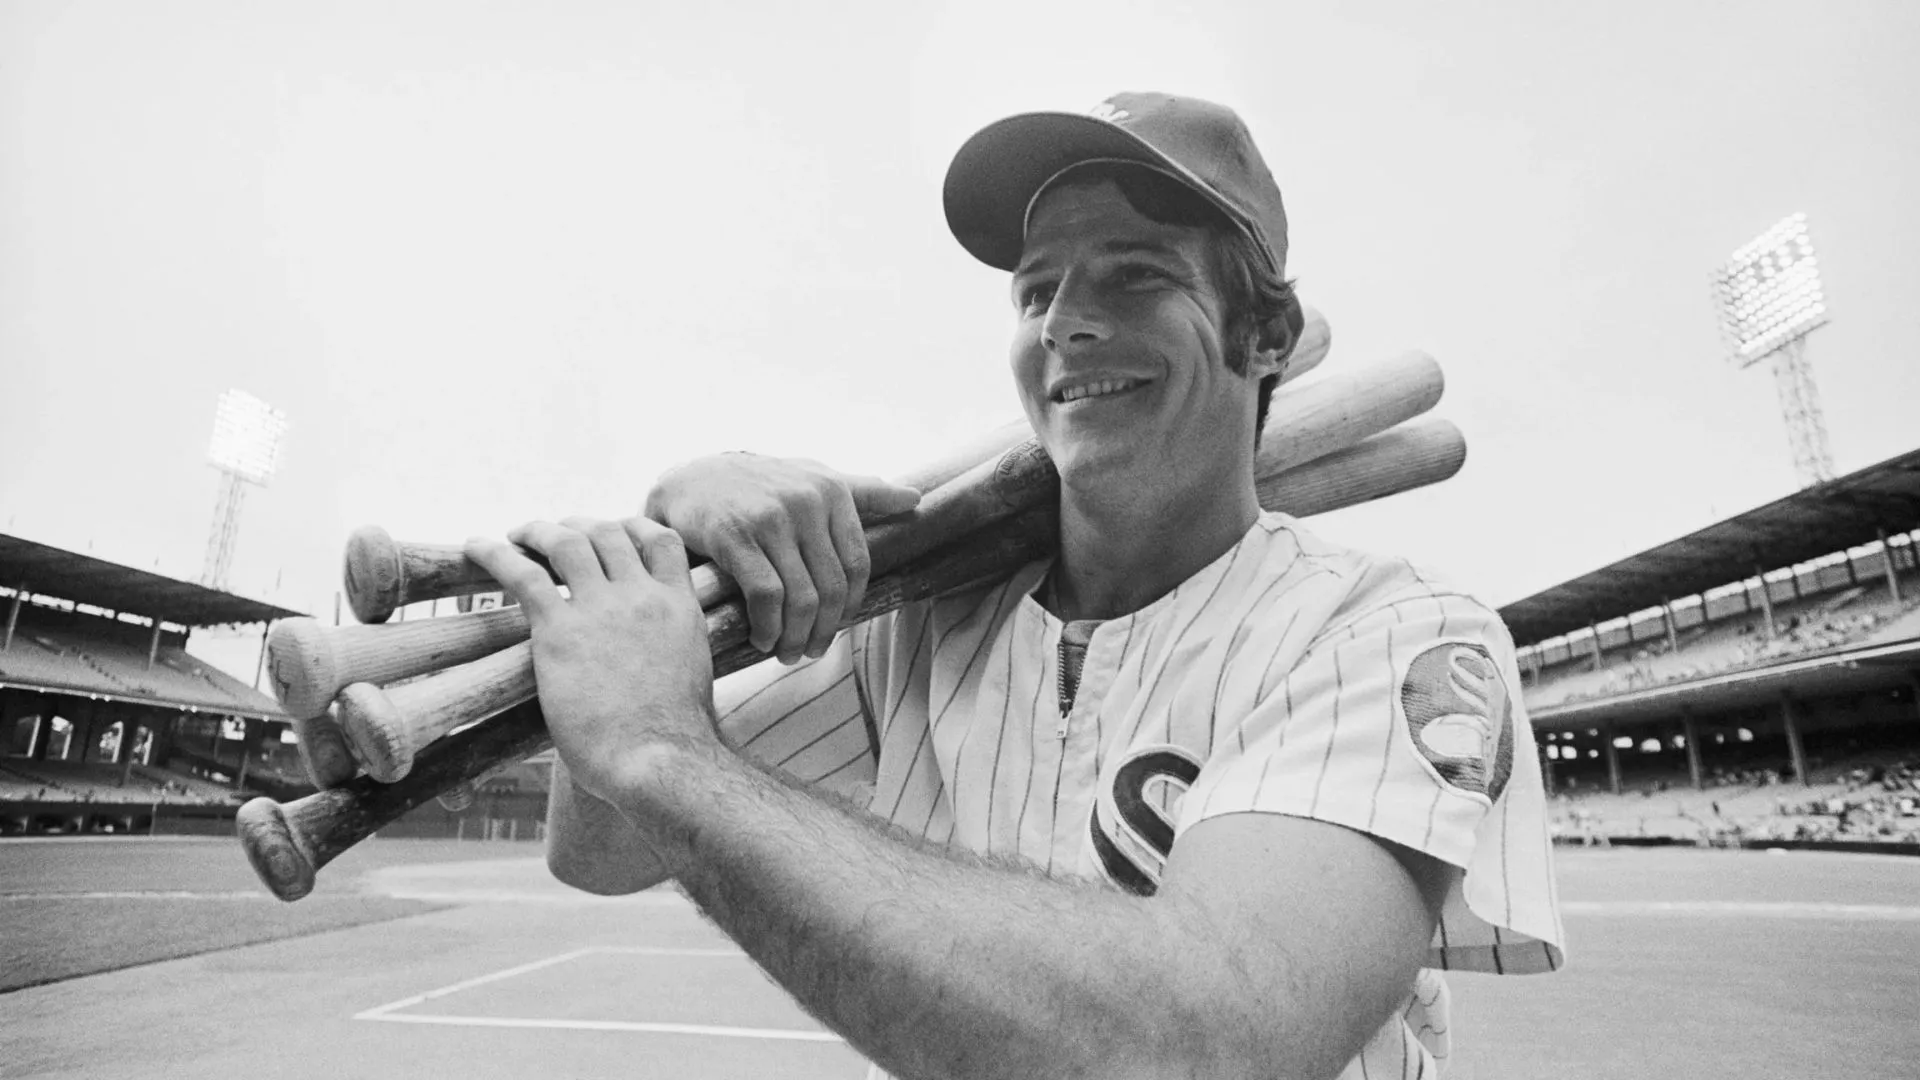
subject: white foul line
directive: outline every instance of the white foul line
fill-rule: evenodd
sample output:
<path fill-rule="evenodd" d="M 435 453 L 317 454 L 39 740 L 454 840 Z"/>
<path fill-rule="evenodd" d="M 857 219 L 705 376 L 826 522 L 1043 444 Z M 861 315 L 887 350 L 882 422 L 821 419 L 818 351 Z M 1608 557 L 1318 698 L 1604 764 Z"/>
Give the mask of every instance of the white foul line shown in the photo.
<path fill-rule="evenodd" d="M 355 1018 L 388 1022 L 479 1027 L 564 1029 L 632 1032 L 839 1043 L 843 1040 L 830 1032 L 780 1029 L 764 1029 L 684 1024 L 570 1019 L 507 1018 L 495 1017 L 409 1014 L 401 1013 L 375 1016 L 361 1015 Z"/>
<path fill-rule="evenodd" d="M 1847 921 L 1920 921 L 1920 906 L 1808 902 L 1648 901 L 1562 901 L 1559 906 L 1563 914 L 1584 915 L 1670 915 L 1682 916 L 1800 918 L 1827 919 Z"/>
<path fill-rule="evenodd" d="M 743 958 L 745 954 L 737 949 L 713 948 L 675 948 L 640 946 L 589 946 L 459 982 L 363 1011 L 351 1017 L 356 1020 L 451 1026 L 612 1031 L 838 1043 L 844 1041 L 832 1032 L 668 1023 L 570 1019 L 553 1019 L 404 1013 L 396 1011 L 466 990 L 593 954 L 608 954 L 715 958 Z"/>

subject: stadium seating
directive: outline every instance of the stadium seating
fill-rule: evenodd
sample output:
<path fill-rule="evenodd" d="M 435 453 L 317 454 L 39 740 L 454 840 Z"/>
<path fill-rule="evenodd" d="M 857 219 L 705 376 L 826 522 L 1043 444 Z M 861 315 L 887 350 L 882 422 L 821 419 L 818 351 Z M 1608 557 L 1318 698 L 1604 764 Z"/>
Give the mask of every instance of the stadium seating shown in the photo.
<path fill-rule="evenodd" d="M 1775 637 L 1766 636 L 1764 616 L 1758 611 L 1720 619 L 1679 632 L 1679 650 L 1670 650 L 1664 634 L 1603 653 L 1601 668 L 1593 670 L 1591 655 L 1576 647 L 1567 658 L 1541 668 L 1537 681 L 1529 676 L 1525 699 L 1531 707 L 1538 708 L 1597 698 L 1742 669 L 1848 647 L 1920 637 L 1920 575 L 1902 575 L 1903 600 L 1895 602 L 1879 582 L 1856 585 L 1831 594 L 1774 604 Z"/>
<path fill-rule="evenodd" d="M 1632 839 L 1667 839 L 1703 844 L 1730 844 L 1745 840 L 1872 840 L 1920 843 L 1920 759 L 1909 755 L 1877 754 L 1815 768 L 1807 786 L 1785 783 L 1771 771 L 1751 770 L 1722 774 L 1715 785 L 1695 791 L 1682 776 L 1677 783 L 1643 782 L 1625 787 L 1619 795 L 1602 790 L 1557 794 L 1550 800 L 1549 815 L 1554 835 L 1564 841 L 1603 842 Z"/>

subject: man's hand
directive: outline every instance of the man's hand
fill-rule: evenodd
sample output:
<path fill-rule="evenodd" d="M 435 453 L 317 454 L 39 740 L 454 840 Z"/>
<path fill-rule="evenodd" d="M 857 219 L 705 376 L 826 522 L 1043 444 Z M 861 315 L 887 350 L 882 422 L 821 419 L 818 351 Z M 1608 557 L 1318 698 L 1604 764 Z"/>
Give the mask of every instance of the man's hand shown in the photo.
<path fill-rule="evenodd" d="M 859 607 L 871 568 L 861 519 L 893 516 L 915 508 L 919 492 L 878 478 L 840 473 L 812 461 L 732 453 L 698 459 L 664 474 L 646 499 L 645 516 L 679 531 L 692 551 L 710 558 L 739 583 L 750 616 L 750 643 L 789 664 L 825 653 L 844 616 Z"/>
<path fill-rule="evenodd" d="M 639 517 L 620 522 L 570 518 L 563 524 L 533 522 L 511 532 L 508 540 L 472 539 L 464 550 L 520 602 L 529 619 L 540 702 L 557 751 L 576 785 L 605 801 L 620 806 L 643 778 L 649 753 L 668 743 L 721 745 L 713 727 L 711 658 L 704 617 L 691 589 L 686 551 L 672 529 Z M 515 545 L 544 556 L 571 593 L 563 597 L 547 573 Z"/>

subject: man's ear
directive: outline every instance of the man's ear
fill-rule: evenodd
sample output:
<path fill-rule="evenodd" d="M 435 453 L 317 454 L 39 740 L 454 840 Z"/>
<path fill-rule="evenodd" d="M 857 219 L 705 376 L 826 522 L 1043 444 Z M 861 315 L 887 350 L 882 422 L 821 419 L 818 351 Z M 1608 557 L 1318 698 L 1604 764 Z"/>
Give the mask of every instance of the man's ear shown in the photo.
<path fill-rule="evenodd" d="M 1256 330 L 1247 374 L 1252 378 L 1258 379 L 1284 372 L 1298 339 L 1298 334 L 1292 330 L 1284 318 L 1274 318 Z"/>

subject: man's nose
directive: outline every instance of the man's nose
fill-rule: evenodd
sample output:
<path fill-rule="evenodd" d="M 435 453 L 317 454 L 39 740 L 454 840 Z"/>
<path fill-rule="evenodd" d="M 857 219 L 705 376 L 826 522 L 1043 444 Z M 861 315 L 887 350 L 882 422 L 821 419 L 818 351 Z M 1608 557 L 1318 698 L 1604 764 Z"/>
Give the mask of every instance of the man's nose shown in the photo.
<path fill-rule="evenodd" d="M 1070 274 L 1059 285 L 1049 305 L 1042 329 L 1045 346 L 1054 352 L 1101 343 L 1110 338 L 1111 328 L 1107 314 L 1088 284 Z"/>

